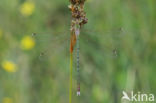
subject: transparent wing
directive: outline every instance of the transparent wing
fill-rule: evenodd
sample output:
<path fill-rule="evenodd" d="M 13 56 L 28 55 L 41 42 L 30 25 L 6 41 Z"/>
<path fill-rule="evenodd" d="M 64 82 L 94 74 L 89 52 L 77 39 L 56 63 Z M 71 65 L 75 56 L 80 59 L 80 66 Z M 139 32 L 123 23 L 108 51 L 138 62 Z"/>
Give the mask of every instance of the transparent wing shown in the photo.
<path fill-rule="evenodd" d="M 117 29 L 108 31 L 96 31 L 85 29 L 82 30 L 80 34 L 80 55 L 83 53 L 95 52 L 100 53 L 103 57 L 116 58 L 119 56 L 119 52 L 118 50 L 122 48 L 121 45 L 120 39 L 121 39 L 127 35 L 124 34 L 126 34 L 124 30 L 121 28 Z M 51 53 L 55 53 L 59 54 L 65 52 L 65 53 L 69 52 L 70 35 L 70 31 L 66 32 L 52 33 L 33 33 L 32 36 L 34 38 L 36 42 L 37 52 L 39 60 L 44 60 L 48 58 Z"/>
<path fill-rule="evenodd" d="M 60 33 L 32 33 L 32 37 L 35 39 L 36 45 L 35 52 L 38 57 L 38 58 L 40 61 L 44 61 L 51 57 L 52 59 L 51 55 L 55 56 L 55 55 L 64 53 L 64 55 L 66 50 L 67 52 L 67 48 L 69 48 L 67 44 L 69 43 L 69 41 L 67 33 L 63 33 L 64 32 Z"/>
<path fill-rule="evenodd" d="M 126 32 L 121 28 L 113 30 L 109 31 L 106 31 L 98 32 L 90 30 L 90 32 L 88 29 L 88 32 L 82 32 L 81 35 L 81 39 L 80 37 L 81 41 L 80 42 L 82 47 L 80 48 L 84 47 L 82 48 L 89 48 L 84 52 L 95 52 L 99 54 L 100 53 L 102 57 L 117 58 L 119 55 L 119 51 L 122 47 L 122 41 L 121 43 L 122 37 L 123 39 L 126 35 Z"/>

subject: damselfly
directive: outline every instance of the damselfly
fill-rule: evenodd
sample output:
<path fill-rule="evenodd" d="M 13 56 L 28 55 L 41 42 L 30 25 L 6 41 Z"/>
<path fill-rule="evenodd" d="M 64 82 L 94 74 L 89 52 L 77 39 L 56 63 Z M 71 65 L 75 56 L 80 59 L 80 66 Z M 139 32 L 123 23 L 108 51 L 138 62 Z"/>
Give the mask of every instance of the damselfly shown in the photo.
<path fill-rule="evenodd" d="M 113 59 L 118 58 L 119 54 L 119 50 L 122 48 L 120 40 L 125 37 L 126 32 L 121 28 L 118 28 L 118 29 L 106 31 L 101 31 L 86 30 L 88 29 L 82 30 L 80 37 L 77 40 L 77 44 L 73 49 L 75 48 L 77 50 L 76 53 L 74 51 L 74 58 L 77 65 L 76 67 L 77 69 L 77 95 L 80 95 L 80 71 L 81 57 L 86 54 L 88 54 L 92 52 L 96 52 L 101 54 L 101 57 L 105 58 L 103 59 L 108 58 Z M 39 60 L 44 60 L 48 58 L 51 53 L 57 52 L 58 54 L 62 53 L 67 50 L 68 53 L 70 46 L 69 48 L 70 37 L 69 32 L 61 32 L 59 33 L 34 33 L 33 32 L 32 37 L 35 38 L 37 46 L 39 46 L 39 52 L 40 54 L 38 56 Z M 81 46 L 81 50 L 80 48 Z M 79 55 L 80 53 L 80 57 Z"/>

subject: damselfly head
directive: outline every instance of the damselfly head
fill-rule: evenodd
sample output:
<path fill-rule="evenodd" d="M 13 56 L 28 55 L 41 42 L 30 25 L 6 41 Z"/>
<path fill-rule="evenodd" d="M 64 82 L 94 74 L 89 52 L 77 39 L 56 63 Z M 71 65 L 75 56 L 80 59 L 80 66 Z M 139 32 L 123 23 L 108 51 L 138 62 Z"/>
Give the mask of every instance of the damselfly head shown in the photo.
<path fill-rule="evenodd" d="M 80 29 L 79 28 L 75 30 L 76 37 L 77 35 L 78 37 L 80 33 Z"/>

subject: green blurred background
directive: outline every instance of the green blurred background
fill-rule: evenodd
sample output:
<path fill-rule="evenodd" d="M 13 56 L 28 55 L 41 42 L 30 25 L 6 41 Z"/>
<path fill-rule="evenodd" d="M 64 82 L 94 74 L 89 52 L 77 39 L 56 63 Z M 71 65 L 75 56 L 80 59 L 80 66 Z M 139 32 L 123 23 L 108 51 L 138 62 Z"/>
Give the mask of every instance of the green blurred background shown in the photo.
<path fill-rule="evenodd" d="M 85 10 L 87 14 L 88 22 L 84 27 L 84 29 L 81 33 L 80 42 L 80 62 L 81 84 L 81 97 L 76 97 L 76 58 L 74 53 L 73 88 L 73 103 L 123 103 L 121 99 L 123 90 L 128 92 L 133 91 L 136 93 L 140 91 L 142 93 L 151 93 L 156 94 L 156 82 L 155 78 L 156 68 L 156 13 L 156 0 L 88 0 L 85 6 Z M 69 48 L 70 24 L 71 14 L 68 8 L 69 0 L 0 0 L 0 103 L 68 103 L 69 93 Z M 36 39 L 30 35 L 34 32 L 40 33 Z M 122 34 L 118 32 L 122 30 Z M 44 55 L 40 54 L 44 51 Z"/>

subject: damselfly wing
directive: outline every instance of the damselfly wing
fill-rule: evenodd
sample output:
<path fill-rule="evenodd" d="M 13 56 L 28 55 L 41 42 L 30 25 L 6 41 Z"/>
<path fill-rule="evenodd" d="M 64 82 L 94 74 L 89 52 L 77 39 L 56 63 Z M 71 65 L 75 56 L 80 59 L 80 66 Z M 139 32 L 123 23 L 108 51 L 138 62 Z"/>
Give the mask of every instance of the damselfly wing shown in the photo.
<path fill-rule="evenodd" d="M 118 54 L 120 48 L 123 48 L 119 45 L 121 45 L 120 39 L 124 38 L 126 33 L 122 28 L 117 29 L 108 31 L 95 31 L 86 29 L 81 31 L 80 36 L 80 40 L 79 40 L 81 51 L 80 50 L 80 55 L 84 52 L 89 52 L 88 49 L 91 52 L 95 51 L 104 52 L 100 54 L 102 55 L 100 56 L 111 58 L 117 58 L 119 53 Z M 42 61 L 46 59 L 46 57 L 49 57 L 50 53 L 58 53 L 56 54 L 62 53 L 66 51 L 66 54 L 69 50 L 70 38 L 70 31 L 66 32 L 52 33 L 32 33 L 32 37 L 35 39 L 36 43 L 37 50 L 39 54 L 38 55 L 39 60 L 43 60 Z"/>
<path fill-rule="evenodd" d="M 44 61 L 44 60 L 48 59 L 49 55 L 52 54 L 56 54 L 54 53 L 58 54 L 64 52 L 62 51 L 66 51 L 67 48 L 69 48 L 67 43 L 69 43 L 69 39 L 67 39 L 71 36 L 69 36 L 65 33 L 61 33 L 61 37 L 60 35 L 56 35 L 59 33 L 32 33 L 32 37 L 35 39 L 36 45 L 36 52 L 34 53 L 37 53 L 38 58 L 40 61 Z"/>

